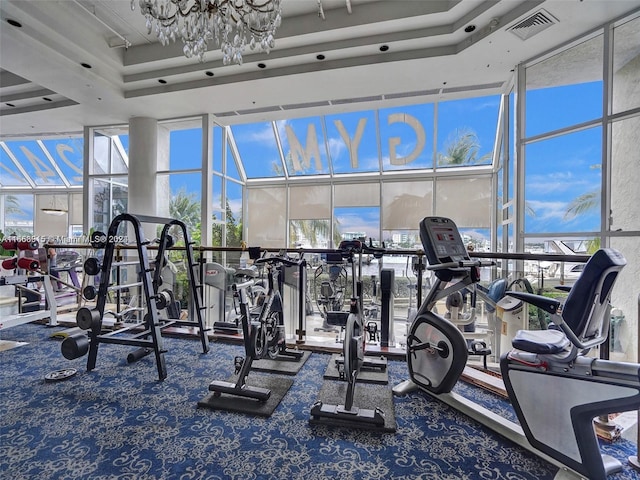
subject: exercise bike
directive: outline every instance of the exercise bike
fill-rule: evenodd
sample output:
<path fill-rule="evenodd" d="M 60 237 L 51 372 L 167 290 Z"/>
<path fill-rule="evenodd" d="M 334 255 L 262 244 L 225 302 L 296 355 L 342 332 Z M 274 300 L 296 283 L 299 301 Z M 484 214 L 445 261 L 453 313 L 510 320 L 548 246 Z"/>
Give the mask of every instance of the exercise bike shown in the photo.
<path fill-rule="evenodd" d="M 325 404 L 319 401 L 314 404 L 311 409 L 311 423 L 322 423 L 323 419 L 341 424 L 354 425 L 362 425 L 374 428 L 384 427 L 385 418 L 384 413 L 380 408 L 370 409 L 365 409 L 354 406 L 354 399 L 355 387 L 358 375 L 365 362 L 366 331 L 362 297 L 362 283 L 360 279 L 361 266 L 362 242 L 358 240 L 341 241 L 339 248 L 342 256 L 351 265 L 352 275 L 352 291 L 354 295 L 351 299 L 349 312 L 330 312 L 336 317 L 340 313 L 345 320 L 345 337 L 343 343 L 343 361 L 338 364 L 340 375 L 347 383 L 347 387 L 344 404 L 338 405 Z M 356 254 L 358 255 L 359 267 L 356 273 Z"/>
<path fill-rule="evenodd" d="M 265 264 L 267 269 L 267 293 L 261 297 L 260 313 L 257 317 L 258 329 L 255 339 L 255 350 L 258 358 L 269 358 L 273 360 L 287 360 L 298 361 L 304 356 L 302 351 L 287 349 L 282 297 L 280 289 L 282 280 L 284 276 L 283 268 L 290 267 L 300 268 L 306 266 L 306 262 L 301 256 L 297 261 L 287 257 L 282 253 L 277 256 L 259 258 L 253 261 L 255 265 Z"/>
<path fill-rule="evenodd" d="M 469 259 L 454 221 L 443 217 L 427 217 L 420 222 L 420 235 L 429 264 L 437 279 L 408 331 L 407 359 L 410 379 L 394 387 L 394 393 L 400 395 L 419 388 L 561 468 L 555 478 L 588 478 L 594 480 L 603 480 L 610 474 L 622 469 L 620 462 L 600 453 L 593 423 L 595 417 L 607 414 L 635 410 L 640 406 L 640 365 L 599 359 L 585 354 L 606 341 L 609 327 L 608 307 L 613 284 L 626 262 L 620 253 L 612 249 L 602 249 L 596 252 L 587 263 L 581 276 L 572 287 L 563 304 L 558 300 L 523 292 L 508 292 L 509 295 L 541 308 L 550 314 L 554 325 L 545 330 L 520 330 L 512 341 L 513 349 L 501 356 L 500 366 L 507 393 L 521 425 L 509 421 L 451 391 L 461 374 L 467 359 L 467 345 L 462 332 L 450 322 L 432 311 L 437 300 L 478 281 L 477 268 L 488 263 Z"/>
<path fill-rule="evenodd" d="M 268 272 L 268 290 L 262 303 L 259 315 L 255 316 L 251 311 L 250 289 L 255 286 L 253 279 L 231 285 L 234 298 L 239 306 L 245 353 L 245 357 L 238 356 L 234 358 L 235 373 L 238 377 L 235 383 L 224 381 L 212 381 L 208 388 L 215 397 L 225 394 L 254 399 L 265 403 L 270 397 L 271 391 L 265 388 L 247 385 L 247 379 L 254 361 L 267 358 L 275 360 L 280 359 L 298 360 L 304 356 L 302 352 L 287 349 L 284 322 L 282 315 L 282 301 L 279 288 L 279 266 L 299 266 L 300 262 L 280 256 L 257 258 L 254 263 L 267 264 Z M 202 402 L 201 406 L 208 406 L 206 402 Z"/>

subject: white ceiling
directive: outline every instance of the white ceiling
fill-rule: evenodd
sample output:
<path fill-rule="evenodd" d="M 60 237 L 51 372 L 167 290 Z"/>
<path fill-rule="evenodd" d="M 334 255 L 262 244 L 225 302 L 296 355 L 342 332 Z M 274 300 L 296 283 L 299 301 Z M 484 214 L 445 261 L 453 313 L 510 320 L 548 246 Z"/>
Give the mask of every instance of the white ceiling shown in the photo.
<path fill-rule="evenodd" d="M 320 0 L 325 18 L 318 14 L 319 0 L 283 0 L 283 22 L 276 35 L 276 47 L 269 53 L 246 53 L 243 65 L 223 66 L 220 52 L 211 46 L 203 62 L 182 56 L 182 43 L 164 47 L 146 33 L 145 21 L 138 8 L 132 12 L 130 0 L 0 0 L 0 137 L 5 138 L 79 132 L 86 125 L 126 125 L 132 116 L 146 116 L 163 119 L 211 113 L 221 125 L 340 112 L 479 94 L 503 93 L 511 85 L 514 66 L 570 41 L 607 22 L 640 8 L 640 0 Z M 540 11 L 556 22 L 544 30 L 522 41 L 508 29 Z M 470 24 L 476 27 L 470 34 L 464 31 Z M 10 25 L 8 20 L 20 22 L 21 28 Z M 380 52 L 380 45 L 388 45 L 388 51 Z M 327 57 L 318 61 L 318 53 Z"/>

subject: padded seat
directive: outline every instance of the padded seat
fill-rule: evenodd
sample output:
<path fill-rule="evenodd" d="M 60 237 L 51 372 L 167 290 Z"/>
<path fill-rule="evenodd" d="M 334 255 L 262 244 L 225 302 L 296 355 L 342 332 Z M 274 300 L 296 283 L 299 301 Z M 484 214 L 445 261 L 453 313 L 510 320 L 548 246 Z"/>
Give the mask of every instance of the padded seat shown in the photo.
<path fill-rule="evenodd" d="M 346 326 L 347 320 L 349 315 L 349 311 L 328 311 L 326 315 L 327 324 L 334 326 L 338 326 L 342 327 Z"/>
<path fill-rule="evenodd" d="M 531 353 L 540 354 L 558 354 L 570 348 L 571 343 L 565 334 L 558 330 L 519 330 L 512 341 L 513 347 L 519 350 Z"/>
<path fill-rule="evenodd" d="M 608 307 L 612 288 L 618 274 L 627 263 L 621 253 L 613 249 L 599 249 L 587 262 L 582 274 L 571 289 L 563 305 L 556 299 L 520 292 L 508 292 L 509 295 L 541 308 L 551 314 L 555 329 L 538 331 L 526 330 L 519 331 L 512 341 L 513 348 L 522 351 L 542 355 L 562 356 L 563 361 L 570 362 L 579 354 L 606 341 L 609 328 Z"/>
<path fill-rule="evenodd" d="M 501 278 L 494 281 L 489 284 L 487 291 L 487 296 L 497 304 L 505 295 L 507 287 L 507 281 Z M 491 313 L 495 313 L 495 306 L 488 303 L 485 306 L 487 312 Z"/>
<path fill-rule="evenodd" d="M 234 275 L 237 277 L 243 277 L 256 278 L 259 274 L 256 268 L 254 267 L 251 267 L 247 268 L 239 268 L 235 270 Z"/>

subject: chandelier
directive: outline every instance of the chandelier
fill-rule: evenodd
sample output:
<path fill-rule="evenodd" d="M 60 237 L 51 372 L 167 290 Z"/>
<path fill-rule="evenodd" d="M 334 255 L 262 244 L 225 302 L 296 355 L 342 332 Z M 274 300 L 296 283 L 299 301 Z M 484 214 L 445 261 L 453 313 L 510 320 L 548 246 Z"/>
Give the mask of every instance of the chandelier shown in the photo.
<path fill-rule="evenodd" d="M 223 57 L 223 64 L 227 65 L 232 62 L 241 65 L 243 53 L 247 44 L 251 50 L 259 49 L 268 53 L 275 45 L 274 35 L 281 22 L 281 0 L 138 0 L 141 13 L 145 16 L 148 33 L 154 31 L 161 44 L 166 46 L 170 42 L 180 38 L 184 44 L 183 53 L 187 58 L 196 57 L 203 62 L 209 40 L 214 40 L 216 45 L 220 47 Z M 131 8 L 135 11 L 135 0 L 131 0 Z"/>

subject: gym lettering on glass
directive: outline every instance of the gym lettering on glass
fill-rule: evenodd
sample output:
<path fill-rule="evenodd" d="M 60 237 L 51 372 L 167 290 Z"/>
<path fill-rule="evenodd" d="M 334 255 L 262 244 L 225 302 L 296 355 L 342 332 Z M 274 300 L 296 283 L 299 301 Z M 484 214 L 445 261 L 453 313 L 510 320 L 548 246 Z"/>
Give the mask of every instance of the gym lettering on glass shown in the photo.
<path fill-rule="evenodd" d="M 44 184 L 53 182 L 51 181 L 59 176 L 54 170 L 49 162 L 42 159 L 32 151 L 26 145 L 21 145 L 20 150 L 28 161 L 34 168 L 33 174 Z M 62 161 L 76 174 L 71 178 L 75 182 L 81 182 L 83 172 L 81 166 L 77 166 L 78 161 L 82 162 L 82 156 L 70 145 L 63 143 L 56 144 L 55 150 Z M 13 177 L 24 184 L 24 179 L 4 165 L 0 165 L 0 167 Z M 66 153 L 73 153 L 77 157 L 75 162 L 68 157 Z"/>
<path fill-rule="evenodd" d="M 300 172 L 310 169 L 312 160 L 316 171 L 323 171 L 321 155 L 315 124 L 309 123 L 307 127 L 306 144 L 304 148 L 290 124 L 286 124 L 285 129 L 290 148 L 292 165 L 294 170 Z M 414 148 L 407 156 L 398 156 L 399 148 L 402 144 L 402 139 L 398 137 L 389 137 L 388 141 L 389 151 L 389 160 L 392 165 L 408 165 L 417 159 L 423 151 L 426 144 L 426 133 L 420 121 L 412 115 L 404 113 L 392 113 L 387 118 L 387 124 L 404 123 L 413 129 L 416 136 Z M 354 135 L 351 139 L 341 119 L 333 121 L 349 152 L 351 167 L 356 170 L 359 165 L 358 150 L 367 122 L 367 118 L 360 118 Z"/>

